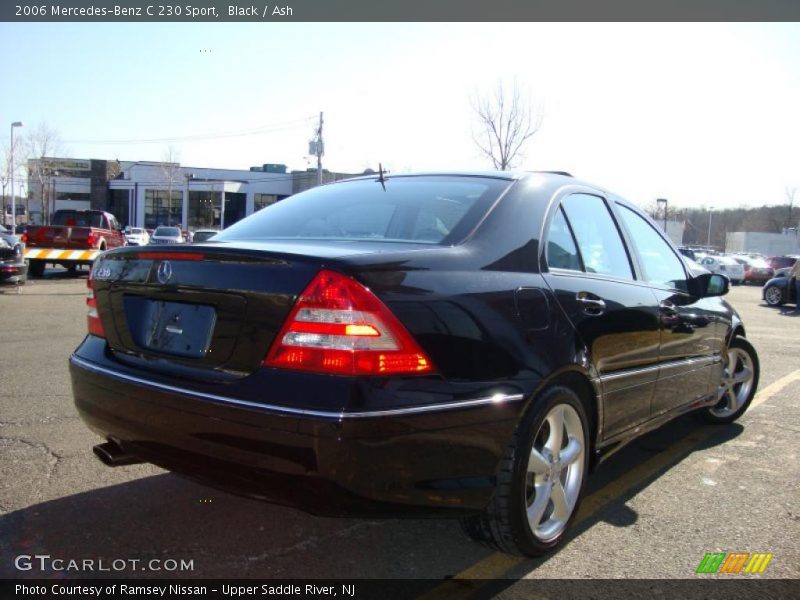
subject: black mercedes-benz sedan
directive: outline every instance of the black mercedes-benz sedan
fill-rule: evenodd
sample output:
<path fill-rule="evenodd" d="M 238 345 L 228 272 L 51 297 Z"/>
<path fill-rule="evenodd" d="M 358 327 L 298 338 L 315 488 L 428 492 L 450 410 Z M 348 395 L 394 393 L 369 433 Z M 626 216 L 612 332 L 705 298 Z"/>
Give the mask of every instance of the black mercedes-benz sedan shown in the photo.
<path fill-rule="evenodd" d="M 504 173 L 375 175 L 314 188 L 265 208 L 201 244 L 115 249 L 95 261 L 88 284 L 88 335 L 69 360 L 75 402 L 84 421 L 106 440 L 93 450 L 109 466 L 147 461 L 216 487 L 325 515 L 436 515 L 460 517 L 466 533 L 493 547 L 527 555 L 546 553 L 562 539 L 576 511 L 589 470 L 623 444 L 681 414 L 696 410 L 715 423 L 729 423 L 746 411 L 758 384 L 759 362 L 736 312 L 721 298 L 729 289 L 724 275 L 689 272 L 676 249 L 644 213 L 615 195 L 562 173 Z"/>

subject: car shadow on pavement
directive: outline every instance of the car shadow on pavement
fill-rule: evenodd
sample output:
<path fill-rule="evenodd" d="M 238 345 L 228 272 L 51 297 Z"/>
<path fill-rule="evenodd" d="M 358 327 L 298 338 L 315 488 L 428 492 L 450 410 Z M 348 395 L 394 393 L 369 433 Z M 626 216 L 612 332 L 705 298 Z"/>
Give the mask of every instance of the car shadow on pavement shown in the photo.
<path fill-rule="evenodd" d="M 492 553 L 464 537 L 456 520 L 436 519 L 342 519 L 318 517 L 217 491 L 165 472 L 45 502 L 0 516 L 0 578 L 54 577 L 136 577 L 389 578 L 418 578 L 441 579 L 454 576 Z M 639 516 L 625 503 L 694 451 L 727 442 L 741 433 L 742 427 L 736 424 L 718 428 L 716 433 L 682 453 L 670 454 L 674 445 L 686 436 L 708 429 L 691 416 L 683 417 L 632 443 L 604 463 L 588 483 L 587 496 L 613 486 L 620 478 L 659 455 L 666 457 L 665 466 L 620 490 L 574 527 L 570 540 L 601 521 L 622 527 L 633 525 Z M 514 578 L 533 571 L 555 555 L 525 562 L 502 576 Z M 41 561 L 15 558 L 37 555 L 61 559 L 60 569 L 40 569 Z M 69 560 L 94 560 L 90 570 L 69 570 Z M 182 561 L 193 561 L 192 570 L 171 569 Z"/>
<path fill-rule="evenodd" d="M 709 449 L 727 443 L 743 433 L 744 427 L 738 423 L 719 426 L 705 424 L 696 414 L 687 414 L 636 440 L 603 463 L 589 480 L 585 491 L 583 510 L 593 498 L 600 498 L 581 521 L 580 513 L 564 542 L 557 551 L 541 558 L 525 560 L 504 574 L 504 580 L 496 582 L 492 587 L 492 593 L 498 593 L 554 558 L 569 545 L 571 541 L 599 523 L 606 523 L 616 527 L 631 527 L 637 523 L 639 514 L 627 504 L 633 498 L 695 452 Z M 625 481 L 626 475 L 635 469 L 640 469 L 643 476 L 632 481 Z M 682 443 L 696 437 L 697 443 Z M 651 462 L 657 466 L 650 467 Z"/>
<path fill-rule="evenodd" d="M 779 313 L 781 316 L 796 317 L 800 316 L 800 310 L 794 308 L 794 307 L 780 306 Z"/>

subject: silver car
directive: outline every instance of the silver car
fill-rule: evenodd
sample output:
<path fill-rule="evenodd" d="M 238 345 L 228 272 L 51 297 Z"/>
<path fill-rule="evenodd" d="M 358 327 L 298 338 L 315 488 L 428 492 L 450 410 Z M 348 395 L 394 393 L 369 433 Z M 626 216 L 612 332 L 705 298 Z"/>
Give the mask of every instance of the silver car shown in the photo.
<path fill-rule="evenodd" d="M 173 226 L 158 226 L 150 237 L 150 244 L 180 244 L 185 243 L 185 239 L 180 228 Z"/>

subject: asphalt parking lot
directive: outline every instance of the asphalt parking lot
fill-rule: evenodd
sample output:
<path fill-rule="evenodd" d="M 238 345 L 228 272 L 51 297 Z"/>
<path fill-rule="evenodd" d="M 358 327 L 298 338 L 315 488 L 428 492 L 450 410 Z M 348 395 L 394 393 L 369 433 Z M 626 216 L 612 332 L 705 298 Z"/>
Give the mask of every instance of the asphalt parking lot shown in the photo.
<path fill-rule="evenodd" d="M 524 560 L 488 551 L 465 538 L 455 520 L 360 520 L 320 518 L 211 490 L 146 464 L 110 469 L 95 459 L 90 448 L 100 440 L 81 423 L 73 409 L 66 359 L 85 335 L 85 275 L 75 278 L 55 270 L 23 287 L 21 293 L 0 292 L 0 314 L 3 322 L 0 384 L 0 577 L 102 576 L 320 578 L 507 578 L 511 580 L 533 578 L 691 578 L 707 552 L 766 552 L 774 555 L 766 570 L 755 578 L 800 578 L 800 465 L 797 442 L 800 427 L 800 318 L 789 309 L 771 309 L 761 301 L 760 287 L 735 287 L 728 297 L 740 313 L 761 360 L 761 381 L 754 407 L 737 423 L 722 427 L 706 426 L 691 415 L 639 440 L 612 458 L 593 476 L 572 537 L 560 551 L 542 560 Z M 66 559 L 140 560 L 135 568 L 111 573 L 57 572 L 34 564 L 30 570 L 19 570 L 14 557 L 37 554 Z M 142 569 L 151 559 L 160 559 L 161 571 Z M 191 561 L 191 570 L 170 569 L 176 563 Z"/>

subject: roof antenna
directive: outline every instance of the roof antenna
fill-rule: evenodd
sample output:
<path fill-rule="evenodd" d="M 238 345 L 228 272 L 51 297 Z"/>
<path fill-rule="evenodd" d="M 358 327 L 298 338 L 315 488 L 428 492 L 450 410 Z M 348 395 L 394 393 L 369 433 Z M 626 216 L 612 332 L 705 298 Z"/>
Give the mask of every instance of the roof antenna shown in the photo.
<path fill-rule="evenodd" d="M 378 180 L 381 184 L 384 191 L 386 191 L 384 174 L 381 163 L 379 163 L 379 178 Z"/>

